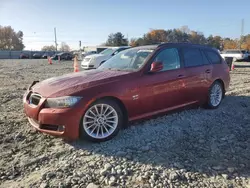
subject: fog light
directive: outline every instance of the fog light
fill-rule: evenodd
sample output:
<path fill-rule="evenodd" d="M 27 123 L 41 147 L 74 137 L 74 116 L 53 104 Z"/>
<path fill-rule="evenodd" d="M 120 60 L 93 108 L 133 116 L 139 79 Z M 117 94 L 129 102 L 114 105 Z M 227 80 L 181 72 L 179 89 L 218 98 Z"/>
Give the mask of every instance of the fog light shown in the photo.
<path fill-rule="evenodd" d="M 59 125 L 58 127 L 58 131 L 61 132 L 63 132 L 65 130 L 65 126 L 63 126 Z"/>

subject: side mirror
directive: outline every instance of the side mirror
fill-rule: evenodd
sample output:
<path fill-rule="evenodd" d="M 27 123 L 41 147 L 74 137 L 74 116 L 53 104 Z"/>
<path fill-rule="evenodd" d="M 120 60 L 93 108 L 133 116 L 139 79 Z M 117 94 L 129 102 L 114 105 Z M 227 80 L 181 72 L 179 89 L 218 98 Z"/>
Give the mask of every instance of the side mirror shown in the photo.
<path fill-rule="evenodd" d="M 163 63 L 161 62 L 153 62 L 151 65 L 150 73 L 151 72 L 152 73 L 161 71 L 163 68 Z"/>

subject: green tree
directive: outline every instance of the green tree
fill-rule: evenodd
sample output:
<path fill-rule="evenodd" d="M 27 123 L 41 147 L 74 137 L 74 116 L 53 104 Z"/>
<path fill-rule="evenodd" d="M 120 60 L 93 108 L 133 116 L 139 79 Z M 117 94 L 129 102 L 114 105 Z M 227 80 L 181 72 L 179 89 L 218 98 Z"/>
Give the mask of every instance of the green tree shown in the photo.
<path fill-rule="evenodd" d="M 41 50 L 44 51 L 56 51 L 56 47 L 53 45 L 49 45 L 51 46 L 43 46 Z"/>
<path fill-rule="evenodd" d="M 23 32 L 21 31 L 15 32 L 13 28 L 10 26 L 0 26 L 0 50 L 23 50 L 25 46 L 24 47 L 23 40 Z"/>
<path fill-rule="evenodd" d="M 187 33 L 180 31 L 182 30 L 176 29 L 172 29 L 174 30 L 167 30 L 167 40 L 168 42 L 177 43 L 182 43 L 187 42 L 189 41 L 189 37 Z"/>
<path fill-rule="evenodd" d="M 223 43 L 222 45 L 222 38 L 219 36 L 214 36 L 210 35 L 207 39 L 207 44 L 212 47 L 222 50 L 223 50 L 222 47 Z"/>
<path fill-rule="evenodd" d="M 124 46 L 128 45 L 128 41 L 121 32 L 116 32 L 118 33 L 111 33 L 108 37 L 107 41 L 105 45 L 108 46 Z"/>
<path fill-rule="evenodd" d="M 194 44 L 204 44 L 202 45 L 206 44 L 207 41 L 204 35 L 203 34 L 203 33 L 195 31 L 191 31 L 189 35 L 188 36 L 189 43 L 190 42 Z"/>
<path fill-rule="evenodd" d="M 135 39 L 137 38 L 133 38 L 130 40 L 130 44 L 129 45 L 133 47 L 145 45 L 147 44 L 145 38 L 139 38 Z"/>

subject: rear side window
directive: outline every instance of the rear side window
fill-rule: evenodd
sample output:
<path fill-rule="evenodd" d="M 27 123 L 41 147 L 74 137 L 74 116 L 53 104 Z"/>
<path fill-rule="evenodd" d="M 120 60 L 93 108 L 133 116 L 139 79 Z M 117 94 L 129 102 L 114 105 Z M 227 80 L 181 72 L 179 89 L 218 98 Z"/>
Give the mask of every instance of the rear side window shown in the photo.
<path fill-rule="evenodd" d="M 203 65 L 203 58 L 199 49 L 193 48 L 183 48 L 182 52 L 183 52 L 184 59 L 185 65 L 185 67 L 193 67 Z"/>
<path fill-rule="evenodd" d="M 205 51 L 201 51 L 203 62 L 204 66 L 205 65 L 211 64 L 210 63 L 204 52 Z"/>
<path fill-rule="evenodd" d="M 220 64 L 221 63 L 221 59 L 218 54 L 212 51 L 206 51 L 206 55 L 207 55 L 212 64 Z"/>

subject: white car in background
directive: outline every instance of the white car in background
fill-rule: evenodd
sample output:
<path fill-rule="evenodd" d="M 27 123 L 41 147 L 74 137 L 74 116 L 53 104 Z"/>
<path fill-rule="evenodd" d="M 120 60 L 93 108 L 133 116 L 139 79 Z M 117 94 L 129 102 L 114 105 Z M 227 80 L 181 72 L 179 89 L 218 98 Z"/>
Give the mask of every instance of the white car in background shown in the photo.
<path fill-rule="evenodd" d="M 129 46 L 122 46 L 120 47 L 111 47 L 104 50 L 98 54 L 94 54 L 86 56 L 81 63 L 81 67 L 84 69 L 91 69 L 99 67 L 99 66 L 107 60 L 121 51 L 127 49 L 131 47 Z"/>
<path fill-rule="evenodd" d="M 248 60 L 249 56 L 248 52 L 245 50 L 224 50 L 220 55 L 225 59 L 227 57 L 232 57 L 234 62 L 236 61 L 243 60 Z"/>
<path fill-rule="evenodd" d="M 85 51 L 87 52 L 82 52 L 82 57 L 85 57 L 89 55 L 96 54 L 98 53 L 95 51 Z"/>

